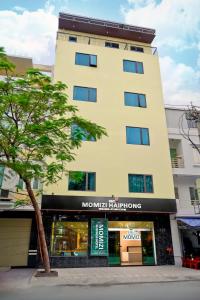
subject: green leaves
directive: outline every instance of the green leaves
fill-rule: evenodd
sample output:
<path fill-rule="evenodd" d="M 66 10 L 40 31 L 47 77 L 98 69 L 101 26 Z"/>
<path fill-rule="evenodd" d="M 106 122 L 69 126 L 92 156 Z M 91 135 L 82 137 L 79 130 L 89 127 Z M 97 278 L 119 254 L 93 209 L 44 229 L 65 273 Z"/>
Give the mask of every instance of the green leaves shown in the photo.
<path fill-rule="evenodd" d="M 68 98 L 66 94 L 67 87 L 63 82 L 52 83 L 51 78 L 43 74 L 38 69 L 31 69 L 21 78 L 16 79 L 8 75 L 8 71 L 11 71 L 14 67 L 8 60 L 4 51 L 0 47 L 0 68 L 4 69 L 6 75 L 4 80 L 0 80 L 0 164 L 7 166 L 19 174 L 22 179 L 28 179 L 37 178 L 46 183 L 56 182 L 67 168 L 69 162 L 75 159 L 74 149 L 81 146 L 82 142 L 82 136 L 81 132 L 87 132 L 87 137 L 97 140 L 106 135 L 106 129 L 94 123 L 79 116 L 77 107 L 68 103 Z M 73 124 L 75 124 L 81 129 L 79 133 L 72 137 L 71 130 Z"/>

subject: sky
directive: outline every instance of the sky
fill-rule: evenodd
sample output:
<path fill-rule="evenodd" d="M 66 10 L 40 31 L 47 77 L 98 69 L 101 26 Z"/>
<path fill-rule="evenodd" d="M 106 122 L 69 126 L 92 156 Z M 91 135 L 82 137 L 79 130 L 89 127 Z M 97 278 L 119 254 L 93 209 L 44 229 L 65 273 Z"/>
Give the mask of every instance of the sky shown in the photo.
<path fill-rule="evenodd" d="M 54 60 L 56 33 L 58 25 L 58 12 L 64 12 L 130 24 L 133 25 L 152 28 L 156 30 L 156 37 L 152 45 L 158 47 L 164 98 L 165 104 L 176 105 L 188 105 L 192 102 L 195 105 L 200 105 L 200 15 L 199 10 L 200 4 L 200 0 L 90 0 L 0 0 L 0 46 L 3 46 L 8 54 L 15 55 L 24 56 L 33 58 L 34 63 L 53 64 Z"/>

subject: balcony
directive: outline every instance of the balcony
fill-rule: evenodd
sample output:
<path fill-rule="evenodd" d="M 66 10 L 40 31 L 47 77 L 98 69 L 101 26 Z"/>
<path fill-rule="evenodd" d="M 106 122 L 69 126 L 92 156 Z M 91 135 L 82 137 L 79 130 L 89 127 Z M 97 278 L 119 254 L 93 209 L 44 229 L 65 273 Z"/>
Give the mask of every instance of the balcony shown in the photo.
<path fill-rule="evenodd" d="M 171 162 L 172 168 L 184 168 L 184 162 L 183 157 L 179 156 L 173 158 L 171 158 Z"/>

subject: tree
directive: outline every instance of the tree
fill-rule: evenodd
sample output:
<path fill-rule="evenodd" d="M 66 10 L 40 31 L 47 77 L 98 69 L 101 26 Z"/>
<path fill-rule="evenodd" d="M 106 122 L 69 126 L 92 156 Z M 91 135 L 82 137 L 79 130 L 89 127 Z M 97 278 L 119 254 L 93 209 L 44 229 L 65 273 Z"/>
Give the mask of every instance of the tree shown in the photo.
<path fill-rule="evenodd" d="M 184 138 L 188 140 L 200 155 L 200 150 L 199 145 L 195 142 L 193 141 L 190 130 L 192 127 L 196 127 L 198 131 L 199 141 L 200 143 L 200 111 L 199 107 L 195 106 L 191 104 L 192 105 L 188 107 L 181 116 L 179 120 L 179 126 L 180 132 Z M 194 125 L 192 126 L 188 125 L 188 128 L 184 128 L 183 123 L 184 118 L 188 121 L 192 124 Z"/>
<path fill-rule="evenodd" d="M 25 75 L 19 78 L 13 78 L 12 73 L 15 66 L 10 62 L 5 53 L 3 48 L 0 48 L 0 70 L 4 72 L 5 77 L 0 82 L 0 165 L 11 169 L 18 174 L 20 178 L 24 181 L 28 195 L 35 212 L 41 256 L 46 274 L 50 272 L 50 265 L 44 230 L 41 212 L 37 202 L 36 196 L 33 191 L 31 185 L 31 180 L 35 178 L 39 179 L 42 183 L 47 184 L 56 182 L 67 169 L 67 163 L 75 159 L 74 149 L 80 147 L 82 142 L 82 138 L 92 138 L 97 140 L 106 135 L 106 130 L 97 124 L 83 118 L 78 114 L 78 110 L 75 106 L 68 103 L 68 99 L 66 93 L 67 86 L 61 82 L 52 83 L 51 78 L 42 74 L 38 69 L 31 69 L 27 71 Z M 76 129 L 71 135 L 71 127 L 76 124 Z"/>

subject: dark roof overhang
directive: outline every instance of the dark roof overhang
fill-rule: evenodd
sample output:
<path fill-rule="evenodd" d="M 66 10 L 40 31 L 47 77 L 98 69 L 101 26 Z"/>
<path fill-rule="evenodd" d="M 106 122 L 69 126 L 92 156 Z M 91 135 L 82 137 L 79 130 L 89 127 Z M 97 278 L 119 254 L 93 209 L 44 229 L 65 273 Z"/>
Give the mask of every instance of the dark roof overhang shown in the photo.
<path fill-rule="evenodd" d="M 130 40 L 145 43 L 151 44 L 151 43 L 155 37 L 155 30 L 147 28 L 134 26 L 115 22 L 85 17 L 69 14 L 63 13 L 59 13 L 59 23 L 58 25 L 59 29 L 63 29 L 68 30 L 105 36 Z"/>

